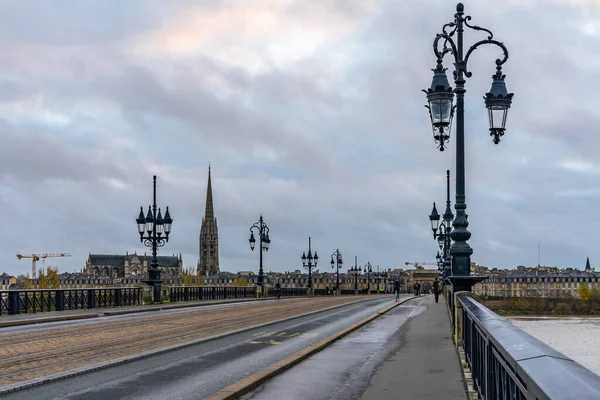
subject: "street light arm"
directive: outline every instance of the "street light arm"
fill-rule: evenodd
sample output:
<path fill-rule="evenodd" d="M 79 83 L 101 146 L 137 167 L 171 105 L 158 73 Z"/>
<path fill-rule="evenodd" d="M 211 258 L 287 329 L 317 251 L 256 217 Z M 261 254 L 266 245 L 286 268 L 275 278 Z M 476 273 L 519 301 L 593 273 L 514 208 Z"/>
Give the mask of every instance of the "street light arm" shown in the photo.
<path fill-rule="evenodd" d="M 433 48 L 435 54 L 438 59 L 442 60 L 447 53 L 451 53 L 454 57 L 456 63 L 458 64 L 457 53 L 458 55 L 457 47 L 452 38 L 450 34 L 443 33 L 441 34 L 436 34 L 436 38 L 434 39 Z M 441 52 L 439 48 L 439 43 L 440 39 L 445 39 Z M 450 48 L 446 45 L 450 43 Z"/>
<path fill-rule="evenodd" d="M 501 48 L 503 52 L 503 59 L 496 59 L 496 63 L 497 67 L 502 66 L 507 60 L 509 56 L 507 49 L 503 43 L 493 39 L 487 38 L 489 39 L 479 41 L 471 46 L 467 52 L 464 58 L 463 66 L 462 67 L 466 77 L 470 78 L 472 76 L 472 72 L 468 71 L 467 65 L 471 54 L 475 50 L 480 46 L 486 44 L 492 44 L 497 46 Z"/>
<path fill-rule="evenodd" d="M 163 247 L 166 243 L 166 242 L 165 238 L 157 238 L 156 241 L 156 246 L 159 247 Z M 143 242 L 145 246 L 151 248 L 153 239 L 145 237 L 144 239 L 143 237 Z"/>
<path fill-rule="evenodd" d="M 465 25 L 473 30 L 485 31 L 486 32 L 489 34 L 488 39 L 488 40 L 492 40 L 493 38 L 493 33 L 489 30 L 485 28 L 480 27 L 475 25 L 471 25 L 467 22 L 473 18 L 470 16 L 466 16 L 463 21 Z"/>

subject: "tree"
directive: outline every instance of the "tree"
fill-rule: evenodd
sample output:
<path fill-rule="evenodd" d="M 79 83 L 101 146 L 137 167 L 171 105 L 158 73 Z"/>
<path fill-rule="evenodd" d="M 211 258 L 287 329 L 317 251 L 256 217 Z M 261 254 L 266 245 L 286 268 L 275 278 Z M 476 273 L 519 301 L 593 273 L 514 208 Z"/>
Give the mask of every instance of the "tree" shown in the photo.
<path fill-rule="evenodd" d="M 243 287 L 248 286 L 248 282 L 245 278 L 241 277 L 237 277 L 232 281 L 232 285 L 235 286 Z"/>
<path fill-rule="evenodd" d="M 40 270 L 39 277 L 39 283 L 40 289 L 54 289 L 60 287 L 60 278 L 57 266 L 53 268 L 48 266 L 46 270 Z"/>
<path fill-rule="evenodd" d="M 590 290 L 589 286 L 585 283 L 580 283 L 577 290 L 578 290 L 579 297 L 585 302 L 589 301 L 593 294 L 592 290 Z"/>
<path fill-rule="evenodd" d="M 29 274 L 27 274 L 21 278 L 23 279 L 21 280 L 25 289 L 33 289 L 33 281 L 30 279 Z"/>
<path fill-rule="evenodd" d="M 192 286 L 197 283 L 197 278 L 192 267 L 188 267 L 183 269 L 182 274 L 183 272 L 183 285 L 186 286 Z"/>

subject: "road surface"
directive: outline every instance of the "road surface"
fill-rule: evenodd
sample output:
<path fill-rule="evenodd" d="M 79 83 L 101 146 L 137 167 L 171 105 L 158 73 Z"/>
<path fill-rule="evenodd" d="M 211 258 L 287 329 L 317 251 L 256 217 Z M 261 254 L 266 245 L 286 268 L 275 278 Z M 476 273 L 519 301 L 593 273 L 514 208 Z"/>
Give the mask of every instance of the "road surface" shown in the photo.
<path fill-rule="evenodd" d="M 200 344 L 113 367 L 2 395 L 5 400 L 24 399 L 89 399 L 201 399 L 333 333 L 394 303 L 392 296 L 383 296 L 311 315 L 281 322 L 276 322 L 268 326 L 223 337 Z M 253 315 L 254 307 L 247 307 L 249 317 Z"/>

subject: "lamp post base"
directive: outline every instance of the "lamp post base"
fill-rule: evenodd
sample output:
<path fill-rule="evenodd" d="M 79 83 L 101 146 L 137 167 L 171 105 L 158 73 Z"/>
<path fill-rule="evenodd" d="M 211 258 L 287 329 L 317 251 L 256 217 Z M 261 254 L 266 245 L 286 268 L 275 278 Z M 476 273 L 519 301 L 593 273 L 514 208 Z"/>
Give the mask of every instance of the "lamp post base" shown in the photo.
<path fill-rule="evenodd" d="M 146 281 L 142 281 L 150 287 L 152 287 L 152 300 L 154 304 L 159 304 L 161 303 L 161 299 L 162 281 L 160 280 L 148 280 Z"/>
<path fill-rule="evenodd" d="M 451 276 L 446 279 L 451 282 L 453 292 L 456 293 L 462 291 L 472 292 L 472 287 L 477 283 L 481 282 L 488 279 L 488 276 L 480 276 L 471 275 L 467 276 Z"/>

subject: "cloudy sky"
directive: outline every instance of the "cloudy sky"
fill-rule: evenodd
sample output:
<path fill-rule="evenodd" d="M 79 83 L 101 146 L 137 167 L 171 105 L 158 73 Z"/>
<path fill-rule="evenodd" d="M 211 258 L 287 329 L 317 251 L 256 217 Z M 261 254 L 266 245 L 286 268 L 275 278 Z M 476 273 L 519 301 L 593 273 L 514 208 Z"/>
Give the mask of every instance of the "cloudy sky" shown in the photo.
<path fill-rule="evenodd" d="M 4 1 L 0 2 L 0 202 L 3 226 L 0 243 L 0 270 L 13 274 L 30 272 L 30 260 L 16 260 L 15 253 L 71 252 L 73 257 L 48 260 L 65 272 L 81 269 L 89 253 L 145 252 L 137 237 L 135 221 L 140 206 L 151 203 L 153 173 L 158 175 L 158 205 L 169 205 L 174 219 L 172 239 L 159 254 L 182 253 L 185 266 L 197 264 L 199 228 L 204 211 L 208 163 L 212 165 L 215 208 L 219 226 L 221 270 L 257 270 L 258 254 L 248 247 L 249 228 L 262 213 L 271 230 L 271 249 L 265 256 L 266 271 L 298 269 L 310 235 L 327 271 L 331 253 L 340 248 L 347 268 L 355 259 L 385 268 L 404 267 L 404 261 L 433 261 L 436 249 L 427 218 L 433 201 L 445 201 L 445 170 L 450 168 L 454 180 L 455 142 L 452 136 L 449 151 L 439 153 L 433 141 L 422 89 L 429 86 L 435 61 L 431 43 L 443 24 L 452 20 L 456 4 L 440 0 L 177 0 Z M 465 7 L 474 24 L 489 28 L 508 48 L 511 56 L 504 69 L 508 90 L 515 93 L 505 136 L 499 146 L 492 143 L 482 96 L 490 88 L 497 48 L 480 48 L 472 58 L 473 77 L 467 82 L 466 107 L 467 201 L 475 263 L 500 268 L 537 264 L 537 243 L 541 243 L 541 264 L 582 268 L 588 254 L 593 265 L 600 260 L 598 240 L 600 102 L 597 95 L 600 72 L 600 4 L 595 0 L 466 1 Z M 466 44 L 486 37 L 481 32 L 467 31 Z"/>

